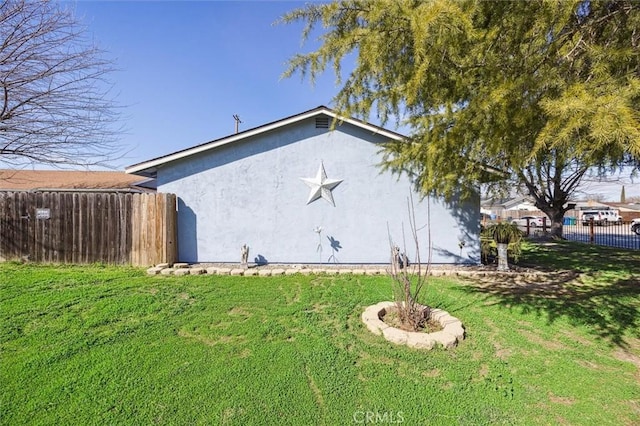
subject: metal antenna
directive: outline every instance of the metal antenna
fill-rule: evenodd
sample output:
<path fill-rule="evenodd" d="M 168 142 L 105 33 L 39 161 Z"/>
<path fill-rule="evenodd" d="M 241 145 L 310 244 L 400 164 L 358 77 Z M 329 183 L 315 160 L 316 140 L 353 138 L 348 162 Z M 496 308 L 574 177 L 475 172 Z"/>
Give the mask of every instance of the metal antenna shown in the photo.
<path fill-rule="evenodd" d="M 234 114 L 233 117 L 235 121 L 235 133 L 237 134 L 239 131 L 239 123 L 243 123 L 242 122 L 240 118 L 237 114 Z"/>

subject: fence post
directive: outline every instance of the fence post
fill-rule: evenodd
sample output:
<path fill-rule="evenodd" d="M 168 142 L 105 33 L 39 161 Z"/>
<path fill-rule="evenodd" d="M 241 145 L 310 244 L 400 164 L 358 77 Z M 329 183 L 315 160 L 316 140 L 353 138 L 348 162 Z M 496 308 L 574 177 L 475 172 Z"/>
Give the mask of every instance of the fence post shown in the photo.
<path fill-rule="evenodd" d="M 595 224 L 594 219 L 595 218 L 591 217 L 589 219 L 589 242 L 593 244 L 594 242 L 595 244 L 595 231 L 594 226 Z"/>

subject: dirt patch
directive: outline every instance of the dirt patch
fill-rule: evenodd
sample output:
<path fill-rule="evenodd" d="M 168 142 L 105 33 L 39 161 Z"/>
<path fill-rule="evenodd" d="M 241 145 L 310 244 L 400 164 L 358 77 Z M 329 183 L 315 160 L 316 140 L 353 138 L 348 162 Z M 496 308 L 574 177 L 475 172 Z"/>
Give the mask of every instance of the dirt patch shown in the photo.
<path fill-rule="evenodd" d="M 621 361 L 629 362 L 633 363 L 636 367 L 635 378 L 636 376 L 636 381 L 640 383 L 640 358 L 634 354 L 622 348 L 620 348 L 613 352 L 613 356 L 617 359 Z"/>
<path fill-rule="evenodd" d="M 493 344 L 496 349 L 495 357 L 505 360 L 511 356 L 513 352 L 509 349 L 502 348 L 497 344 Z"/>
<path fill-rule="evenodd" d="M 560 416 L 556 416 L 556 423 L 559 425 L 571 425 L 571 423 L 569 422 L 564 418 Z"/>
<path fill-rule="evenodd" d="M 576 360 L 577 363 L 581 366 L 590 369 L 595 370 L 599 370 L 603 367 L 598 364 L 585 360 Z"/>
<path fill-rule="evenodd" d="M 555 341 L 546 340 L 537 334 L 526 330 L 519 330 L 520 334 L 524 335 L 528 340 L 537 344 L 549 350 L 562 350 L 566 348 L 562 343 Z"/>
<path fill-rule="evenodd" d="M 549 400 L 554 403 L 558 404 L 567 405 L 572 405 L 575 403 L 575 399 L 570 397 L 561 397 L 557 396 L 552 393 L 549 393 Z"/>
<path fill-rule="evenodd" d="M 361 366 L 371 364 L 375 365 L 380 364 L 387 366 L 391 366 L 394 365 L 395 361 L 389 357 L 379 356 L 372 356 L 369 352 L 360 351 L 357 356 L 356 365 Z"/>
<path fill-rule="evenodd" d="M 503 360 L 505 360 L 512 355 L 512 351 L 508 348 L 504 348 L 496 339 L 500 331 L 496 326 L 493 321 L 487 318 L 484 319 L 485 324 L 489 327 L 491 331 L 488 340 L 493 341 L 493 345 L 496 351 L 495 356 Z"/>
<path fill-rule="evenodd" d="M 590 341 L 585 338 L 579 334 L 564 330 L 561 333 L 562 335 L 567 337 L 570 341 L 579 343 L 584 346 L 593 346 L 593 342 Z"/>
<path fill-rule="evenodd" d="M 196 303 L 196 299 L 192 298 L 188 293 L 184 292 L 182 293 L 181 293 L 176 296 L 178 300 L 184 301 L 188 303 L 190 305 L 192 305 Z"/>
<path fill-rule="evenodd" d="M 318 313 L 322 313 L 329 307 L 327 304 L 321 303 L 315 303 L 312 307 L 311 312 Z"/>
<path fill-rule="evenodd" d="M 283 295 L 286 300 L 286 305 L 294 305 L 300 302 L 300 296 L 302 293 L 302 288 L 301 283 L 298 282 L 296 288 L 294 289 L 288 287 L 280 286 L 278 289 Z M 287 268 L 281 268 L 284 269 L 289 269 Z"/>
<path fill-rule="evenodd" d="M 627 340 L 627 348 L 624 349 L 620 349 L 621 352 L 622 350 L 627 358 L 628 358 L 636 365 L 637 369 L 635 375 L 638 382 L 640 383 L 640 339 L 635 338 L 631 338 Z"/>
<path fill-rule="evenodd" d="M 436 368 L 428 371 L 423 371 L 422 374 L 423 377 L 431 377 L 431 378 L 440 376 L 441 373 L 439 369 Z"/>
<path fill-rule="evenodd" d="M 230 408 L 225 408 L 222 414 L 221 424 L 227 424 L 232 423 L 232 419 L 236 417 L 239 417 L 244 415 L 245 411 L 243 408 L 235 407 L 228 407 Z"/>
<path fill-rule="evenodd" d="M 447 391 L 451 390 L 454 386 L 454 383 L 452 382 L 448 382 L 443 384 L 442 383 L 441 388 L 446 391 Z"/>
<path fill-rule="evenodd" d="M 248 317 L 252 316 L 251 312 L 241 307 L 235 307 L 226 312 L 231 316 L 239 316 Z"/>
<path fill-rule="evenodd" d="M 629 399 L 628 404 L 633 412 L 640 415 L 640 400 L 630 400 Z"/>
<path fill-rule="evenodd" d="M 623 361 L 630 362 L 636 365 L 636 367 L 640 368 L 640 357 L 637 356 L 625 350 L 620 348 L 615 351 L 613 355 L 617 359 Z"/>
<path fill-rule="evenodd" d="M 496 326 L 494 322 L 490 319 L 485 317 L 484 320 L 485 324 L 491 329 L 491 333 L 492 337 L 498 334 L 499 333 L 499 329 Z"/>
<path fill-rule="evenodd" d="M 250 355 L 251 357 L 252 352 L 250 349 L 246 348 L 242 350 L 238 355 L 239 358 L 248 358 Z"/>
<path fill-rule="evenodd" d="M 220 344 L 225 344 L 242 342 L 246 340 L 244 336 L 221 336 L 214 338 L 208 337 L 193 333 L 183 330 L 178 330 L 178 336 L 198 341 L 199 342 L 208 346 L 214 346 Z"/>
<path fill-rule="evenodd" d="M 383 322 L 387 324 L 392 327 L 411 332 L 416 331 L 410 327 L 406 325 L 401 322 L 397 311 L 394 309 L 387 309 L 387 313 L 381 318 Z M 424 323 L 423 327 L 417 330 L 419 332 L 431 333 L 443 330 L 442 326 L 439 322 L 429 319 Z"/>
<path fill-rule="evenodd" d="M 483 378 L 487 377 L 489 373 L 489 368 L 487 364 L 482 364 L 479 372 L 479 376 Z"/>
<path fill-rule="evenodd" d="M 323 396 L 320 390 L 310 373 L 308 366 L 305 366 L 305 373 L 308 384 L 314 396 L 319 407 L 324 408 L 325 404 Z"/>

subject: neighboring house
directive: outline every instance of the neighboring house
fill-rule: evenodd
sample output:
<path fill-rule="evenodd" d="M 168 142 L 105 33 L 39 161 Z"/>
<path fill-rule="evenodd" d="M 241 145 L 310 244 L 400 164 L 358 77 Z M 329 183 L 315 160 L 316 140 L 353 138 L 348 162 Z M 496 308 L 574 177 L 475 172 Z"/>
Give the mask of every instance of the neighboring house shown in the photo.
<path fill-rule="evenodd" d="M 507 201 L 503 204 L 506 211 L 516 211 L 537 212 L 541 212 L 534 204 L 534 199 L 527 197 L 518 197 Z"/>
<path fill-rule="evenodd" d="M 486 199 L 481 202 L 482 212 L 488 215 L 493 219 L 517 219 L 526 216 L 544 217 L 544 213 L 536 207 L 535 207 L 533 199 L 529 197 L 520 196 L 520 197 L 501 199 Z"/>
<path fill-rule="evenodd" d="M 155 191 L 155 184 L 152 179 L 147 179 L 117 171 L 40 170 L 22 170 L 0 169 L 0 191 L 102 191 L 133 192 L 150 192 Z"/>
<path fill-rule="evenodd" d="M 407 177 L 380 172 L 381 146 L 387 141 L 403 139 L 401 135 L 356 119 L 346 118 L 332 126 L 336 113 L 322 106 L 312 110 L 184 150 L 130 166 L 125 172 L 157 179 L 157 191 L 177 194 L 178 200 L 178 258 L 186 262 L 240 262 L 242 245 L 250 247 L 249 260 L 258 263 L 388 263 L 390 259 L 390 240 L 408 254 L 413 260 L 415 252 L 411 236 L 408 205 L 412 184 Z M 427 262 L 430 231 L 433 263 L 478 263 L 480 258 L 479 245 L 479 198 L 460 203 L 447 203 L 441 200 L 423 199 L 413 191 L 422 262 Z"/>
<path fill-rule="evenodd" d="M 493 219 L 518 219 L 524 216 L 546 217 L 542 211 L 536 208 L 532 198 L 528 197 L 518 197 L 506 199 L 483 199 L 481 202 L 481 212 Z M 565 213 L 565 217 L 571 217 L 581 220 L 583 211 L 604 210 L 617 209 L 621 218 L 625 221 L 629 221 L 636 217 L 640 217 L 640 204 L 619 203 L 609 202 L 599 202 L 592 200 L 584 201 L 571 201 L 576 206 Z"/>

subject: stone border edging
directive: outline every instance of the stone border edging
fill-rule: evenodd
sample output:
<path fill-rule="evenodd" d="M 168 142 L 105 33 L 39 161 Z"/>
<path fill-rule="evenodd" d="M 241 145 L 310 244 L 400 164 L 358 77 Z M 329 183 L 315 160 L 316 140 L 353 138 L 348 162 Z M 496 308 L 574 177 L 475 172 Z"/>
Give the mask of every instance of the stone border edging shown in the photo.
<path fill-rule="evenodd" d="M 316 274 L 337 275 L 349 274 L 366 275 L 384 275 L 388 272 L 385 268 L 365 269 L 327 268 L 320 267 L 316 268 L 253 268 L 227 267 L 191 267 L 187 264 L 174 264 L 172 267 L 167 264 L 160 264 L 147 269 L 147 274 L 152 275 L 199 275 L 203 274 L 214 275 L 253 276 L 268 276 L 291 275 L 299 274 L 306 275 Z"/>
<path fill-rule="evenodd" d="M 383 335 L 385 339 L 395 344 L 406 345 L 418 349 L 425 349 L 430 350 L 437 344 L 442 345 L 446 350 L 455 347 L 459 341 L 463 340 L 465 332 L 461 321 L 451 315 L 447 312 L 440 309 L 432 309 L 430 319 L 439 322 L 443 329 L 433 333 L 415 332 L 411 332 L 392 327 L 382 321 L 382 317 L 386 314 L 386 310 L 395 306 L 395 302 L 386 301 L 367 307 L 361 316 L 363 322 L 370 331 L 377 335 Z"/>
<path fill-rule="evenodd" d="M 365 268 L 323 267 L 319 265 L 315 267 L 288 267 L 284 265 L 282 267 L 266 268 L 257 267 L 243 268 L 236 265 L 230 265 L 226 267 L 215 266 L 203 267 L 186 263 L 176 263 L 172 265 L 165 263 L 147 269 L 147 275 L 173 275 L 177 276 L 190 275 L 264 276 L 297 275 L 342 275 L 346 274 L 359 275 L 386 275 L 388 271 L 385 267 Z M 509 271 L 505 272 L 495 271 L 483 271 L 452 269 L 436 269 L 429 270 L 429 276 L 440 277 L 498 277 L 503 276 L 508 277 L 519 276 L 530 279 L 535 279 L 547 275 L 540 271 L 528 272 Z"/>

